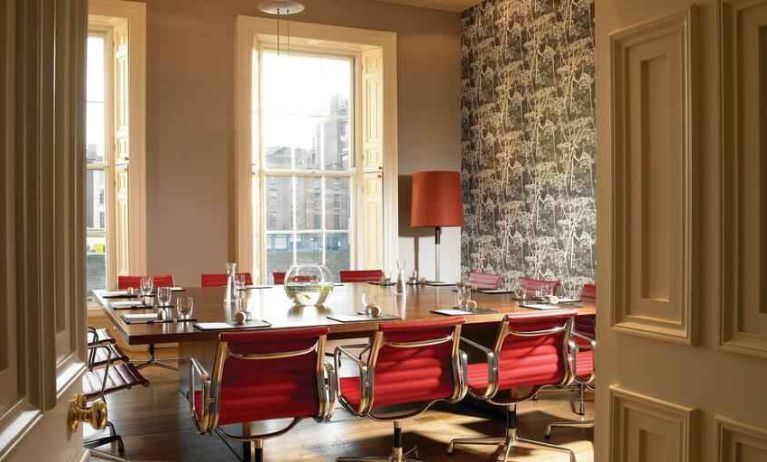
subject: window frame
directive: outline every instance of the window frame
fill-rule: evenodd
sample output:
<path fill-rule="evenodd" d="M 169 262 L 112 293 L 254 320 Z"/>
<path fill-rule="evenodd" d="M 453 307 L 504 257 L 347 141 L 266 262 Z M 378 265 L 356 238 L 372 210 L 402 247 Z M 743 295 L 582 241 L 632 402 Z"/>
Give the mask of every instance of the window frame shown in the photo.
<path fill-rule="evenodd" d="M 397 33 L 300 22 L 290 22 L 290 51 L 305 51 L 320 46 L 335 53 L 365 54 L 374 50 L 381 55 L 381 147 L 380 169 L 373 172 L 365 171 L 366 175 L 378 175 L 381 180 L 381 199 L 380 203 L 382 228 L 379 235 L 381 248 L 380 269 L 389 272 L 395 267 L 398 253 L 398 155 L 397 132 Z M 258 280 L 268 281 L 268 275 L 261 276 L 262 268 L 260 252 L 265 252 L 259 242 L 255 242 L 253 230 L 261 227 L 262 218 L 253 214 L 252 201 L 260 197 L 259 188 L 252 185 L 252 158 L 254 137 L 262 128 L 253 121 L 253 112 L 259 109 L 253 106 L 253 65 L 259 43 L 276 43 L 276 20 L 239 15 L 236 22 L 235 59 L 235 145 L 233 165 L 233 202 L 230 214 L 230 258 L 244 270 L 250 270 Z M 364 240 L 358 240 L 363 230 L 362 199 L 354 207 L 358 215 L 354 220 L 356 245 L 353 266 L 362 258 Z M 357 147 L 355 157 L 363 156 L 361 138 L 362 124 L 356 119 L 357 131 L 353 138 Z M 359 106 L 362 95 L 358 81 L 355 85 L 356 102 L 355 108 L 358 118 L 363 116 Z M 360 181 L 354 185 L 356 197 L 363 198 L 365 182 Z M 362 59 L 357 61 L 356 75 L 361 76 Z M 364 162 L 358 161 L 357 166 L 364 169 Z"/>
<path fill-rule="evenodd" d="M 344 234 L 348 237 L 351 267 L 355 267 L 358 259 L 356 222 L 361 199 L 358 189 L 361 182 L 361 151 L 357 138 L 357 130 L 359 118 L 358 91 L 360 75 L 359 68 L 360 58 L 359 54 L 320 46 L 302 46 L 297 49 L 291 47 L 289 51 L 279 49 L 273 44 L 260 41 L 253 48 L 259 59 L 254 64 L 257 70 L 264 69 L 263 57 L 265 52 L 273 53 L 287 52 L 293 55 L 349 60 L 351 66 L 350 93 L 351 97 L 349 118 L 350 156 L 350 168 L 346 170 L 279 168 L 267 167 L 263 133 L 263 118 L 258 116 L 258 134 L 253 135 L 254 151 L 258 150 L 258 155 L 253 159 L 252 174 L 253 181 L 258 181 L 258 202 L 257 206 L 258 216 L 254 218 L 253 228 L 259 232 L 253 235 L 253 239 L 258 241 L 258 245 L 254 246 L 254 262 L 253 273 L 258 274 L 263 281 L 269 281 L 267 250 L 268 235 L 290 235 L 293 239 L 293 261 L 297 262 L 297 237 L 302 234 L 307 235 L 321 234 L 322 238 L 322 263 L 326 264 L 326 236 L 330 234 Z M 297 230 L 296 207 L 296 182 L 292 181 L 293 195 L 292 201 L 293 213 L 293 225 L 291 230 L 268 230 L 266 182 L 267 177 L 316 178 L 321 179 L 321 225 L 319 229 Z M 349 178 L 350 210 L 347 229 L 342 230 L 328 229 L 326 223 L 326 193 L 325 178 Z M 264 93 L 264 82 L 259 72 L 254 70 L 253 87 L 257 88 L 259 107 Z M 289 268 L 281 268 L 282 272 Z"/>

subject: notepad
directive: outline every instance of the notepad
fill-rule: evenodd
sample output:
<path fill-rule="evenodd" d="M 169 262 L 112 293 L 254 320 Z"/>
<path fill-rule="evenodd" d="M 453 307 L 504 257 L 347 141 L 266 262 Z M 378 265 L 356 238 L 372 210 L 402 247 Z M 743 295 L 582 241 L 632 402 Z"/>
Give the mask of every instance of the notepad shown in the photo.
<path fill-rule="evenodd" d="M 241 290 L 261 289 L 268 289 L 274 287 L 270 285 L 248 285 L 238 289 Z"/>
<path fill-rule="evenodd" d="M 447 308 L 445 309 L 436 309 L 431 311 L 432 313 L 444 315 L 449 316 L 462 316 L 482 314 L 490 314 L 497 313 L 497 311 L 493 309 L 485 308 L 477 308 L 473 310 L 469 311 L 456 308 Z"/>
<path fill-rule="evenodd" d="M 436 287 L 449 286 L 454 286 L 457 284 L 455 283 L 448 282 L 432 281 L 428 281 L 424 283 L 426 284 L 424 285 Z"/>
<path fill-rule="evenodd" d="M 521 304 L 520 306 L 525 308 L 541 310 L 552 310 L 561 309 L 562 307 L 557 305 L 543 304 Z"/>
<path fill-rule="evenodd" d="M 172 319 L 160 319 L 157 313 L 137 313 L 135 314 L 126 314 L 120 315 L 127 324 L 140 324 L 159 323 L 163 323 L 172 322 Z"/>
<path fill-rule="evenodd" d="M 107 291 L 101 292 L 101 296 L 104 298 L 114 298 L 127 297 L 131 297 L 136 296 L 127 290 L 117 290 L 115 291 Z"/>
<path fill-rule="evenodd" d="M 514 292 L 513 290 L 505 289 L 477 289 L 477 292 L 479 292 L 483 294 L 513 294 Z"/>
<path fill-rule="evenodd" d="M 389 314 L 382 313 L 377 316 L 368 315 L 364 314 L 355 314 L 345 315 L 341 314 L 328 316 L 328 320 L 329 319 L 344 323 L 351 322 L 376 321 L 381 321 L 402 319 L 398 316 Z"/>
<path fill-rule="evenodd" d="M 110 302 L 110 306 L 115 310 L 128 309 L 143 308 L 147 308 L 148 306 L 144 304 L 142 300 L 130 300 L 128 301 L 116 301 Z"/>
<path fill-rule="evenodd" d="M 218 330 L 241 329 L 249 329 L 266 328 L 272 326 L 269 322 L 262 320 L 249 320 L 242 324 L 238 324 L 233 322 L 209 322 L 195 323 L 193 326 L 199 330 Z"/>

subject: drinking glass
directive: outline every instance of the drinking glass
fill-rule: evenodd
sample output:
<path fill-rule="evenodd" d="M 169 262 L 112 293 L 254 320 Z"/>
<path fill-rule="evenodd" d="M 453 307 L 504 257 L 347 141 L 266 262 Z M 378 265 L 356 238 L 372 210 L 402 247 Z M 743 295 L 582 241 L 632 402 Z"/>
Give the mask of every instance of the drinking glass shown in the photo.
<path fill-rule="evenodd" d="M 159 287 L 157 290 L 157 299 L 159 306 L 165 307 L 170 306 L 172 292 L 170 287 Z"/>
<path fill-rule="evenodd" d="M 239 290 L 244 290 L 246 287 L 246 280 L 245 275 L 241 274 L 237 275 L 236 275 L 235 279 L 236 289 Z"/>
<path fill-rule="evenodd" d="M 154 283 L 152 277 L 146 276 L 141 278 L 140 287 L 142 295 L 146 296 L 151 295 L 154 288 Z"/>
<path fill-rule="evenodd" d="M 178 296 L 176 302 L 177 318 L 181 320 L 188 320 L 192 317 L 194 306 L 194 297 L 186 297 Z"/>

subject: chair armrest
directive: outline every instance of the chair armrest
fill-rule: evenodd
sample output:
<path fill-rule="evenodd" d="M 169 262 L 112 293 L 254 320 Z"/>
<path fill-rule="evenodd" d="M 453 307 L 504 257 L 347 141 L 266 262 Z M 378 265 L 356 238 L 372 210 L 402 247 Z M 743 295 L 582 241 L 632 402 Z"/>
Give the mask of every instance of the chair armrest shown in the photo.
<path fill-rule="evenodd" d="M 580 350 L 585 349 L 596 349 L 596 341 L 592 338 L 574 331 L 572 333 L 572 337 L 578 338 L 589 343 L 589 346 L 581 345 L 576 343 L 576 347 Z"/>
<path fill-rule="evenodd" d="M 320 417 L 322 421 L 330 421 L 333 415 L 337 393 L 337 383 L 336 370 L 332 364 L 325 362 L 321 375 L 318 379 L 322 389 L 321 392 L 321 399 L 323 400 L 324 412 Z"/>
<path fill-rule="evenodd" d="M 498 370 L 499 366 L 496 354 L 488 348 L 476 342 L 462 337 L 460 342 L 484 353 L 485 354 L 488 367 L 488 385 L 483 395 L 478 397 L 482 399 L 490 399 L 497 393 L 499 380 L 498 375 Z"/>
<path fill-rule="evenodd" d="M 334 357 L 334 362 L 336 374 L 336 389 L 339 394 L 341 403 L 351 412 L 358 416 L 365 415 L 368 410 L 371 403 L 372 389 L 372 380 L 367 365 L 360 359 L 347 350 L 345 347 L 340 346 L 335 348 Z M 360 382 L 360 391 L 361 395 L 360 405 L 358 409 L 354 409 L 349 406 L 340 394 L 341 387 L 340 384 L 340 373 L 341 361 L 342 355 L 354 362 L 357 366 L 359 372 Z"/>
<path fill-rule="evenodd" d="M 209 398 L 209 394 L 210 376 L 200 362 L 195 358 L 190 358 L 189 385 L 188 395 L 189 407 L 193 420 L 199 433 L 206 433 L 209 431 L 207 421 L 208 421 L 207 402 Z M 202 387 L 201 405 L 202 407 L 199 419 L 196 412 L 195 393 L 196 389 L 195 384 L 195 376 L 199 376 Z"/>
<path fill-rule="evenodd" d="M 88 355 L 88 369 L 92 371 L 94 366 L 95 360 L 95 351 L 101 348 L 105 349 L 107 353 L 107 357 L 105 366 L 100 395 L 101 399 L 104 399 L 106 386 L 112 361 L 112 350 L 107 345 L 99 344 L 87 345 Z"/>

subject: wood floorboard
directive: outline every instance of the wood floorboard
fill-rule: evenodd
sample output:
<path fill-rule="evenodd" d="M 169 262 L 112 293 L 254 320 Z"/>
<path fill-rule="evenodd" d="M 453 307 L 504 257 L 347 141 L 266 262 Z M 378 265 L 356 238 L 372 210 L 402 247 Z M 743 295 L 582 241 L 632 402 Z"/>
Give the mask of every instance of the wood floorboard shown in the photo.
<path fill-rule="evenodd" d="M 125 441 L 126 457 L 134 461 L 234 461 L 238 460 L 218 437 L 198 435 L 190 418 L 187 401 L 178 393 L 177 372 L 153 368 L 141 370 L 152 383 L 148 388 L 135 388 L 113 394 L 107 400 L 111 420 Z M 267 441 L 265 445 L 265 460 L 285 462 L 299 461 L 318 462 L 333 461 L 340 456 L 383 456 L 389 453 L 391 441 L 391 424 L 355 418 L 338 406 L 332 422 L 319 424 L 310 419 L 303 421 L 287 434 Z M 421 460 L 460 462 L 497 460 L 492 448 L 481 446 L 465 446 L 457 448 L 453 457 L 445 454 L 447 441 L 455 437 L 496 436 L 503 434 L 504 422 L 491 420 L 484 413 L 468 406 L 443 404 L 403 424 L 405 447 L 418 446 Z M 570 404 L 573 393 L 552 392 L 543 394 L 541 400 L 521 404 L 518 409 L 521 436 L 542 441 L 545 425 L 552 421 L 574 419 Z M 593 462 L 592 429 L 556 429 L 551 443 L 565 445 L 575 451 L 578 462 Z M 566 454 L 546 450 L 519 448 L 511 459 L 518 462 L 564 462 L 569 460 Z M 587 410 L 591 416 L 593 403 L 590 395 Z M 175 351 L 171 350 L 164 355 L 173 355 Z M 99 449 L 109 450 L 108 445 Z"/>

